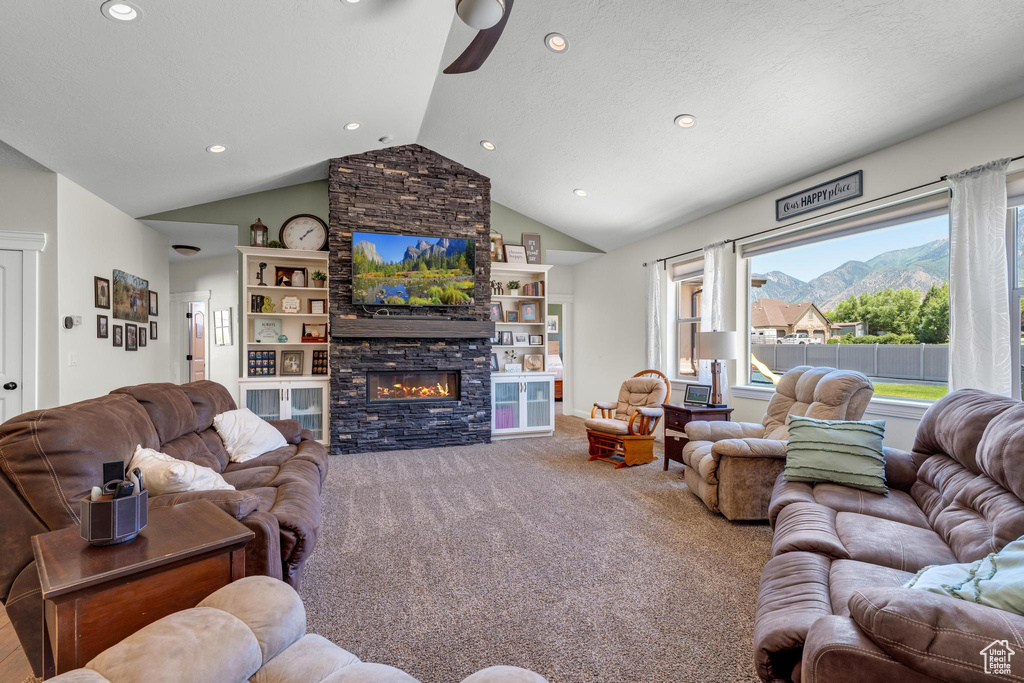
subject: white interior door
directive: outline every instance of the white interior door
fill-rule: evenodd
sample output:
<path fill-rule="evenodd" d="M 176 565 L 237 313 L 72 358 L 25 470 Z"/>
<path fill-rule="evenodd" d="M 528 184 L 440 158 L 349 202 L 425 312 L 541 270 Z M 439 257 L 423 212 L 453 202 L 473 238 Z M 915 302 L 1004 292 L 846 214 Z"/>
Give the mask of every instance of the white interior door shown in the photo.
<path fill-rule="evenodd" d="M 23 255 L 21 251 L 0 250 L 0 388 L 0 422 L 5 421 L 23 412 L 23 391 L 22 387 L 23 351 L 22 347 L 23 331 L 23 294 L 22 263 Z"/>

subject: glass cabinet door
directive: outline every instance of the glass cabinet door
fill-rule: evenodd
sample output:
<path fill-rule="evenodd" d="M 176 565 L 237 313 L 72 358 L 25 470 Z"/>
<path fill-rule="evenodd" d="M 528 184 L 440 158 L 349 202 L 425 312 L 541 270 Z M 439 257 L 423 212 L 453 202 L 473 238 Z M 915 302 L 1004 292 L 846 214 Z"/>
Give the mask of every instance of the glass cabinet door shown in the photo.
<path fill-rule="evenodd" d="M 519 429 L 520 425 L 520 394 L 521 384 L 518 377 L 513 380 L 492 380 L 492 389 L 494 397 L 492 409 L 493 411 L 494 431 Z"/>
<path fill-rule="evenodd" d="M 526 428 L 551 427 L 552 423 L 551 411 L 552 405 L 552 384 L 550 380 L 525 381 Z"/>
<path fill-rule="evenodd" d="M 290 418 L 298 421 L 302 429 L 307 429 L 311 431 L 315 440 L 322 441 L 324 437 L 325 391 L 321 385 L 316 387 L 293 387 L 289 389 L 290 405 Z"/>
<path fill-rule="evenodd" d="M 281 416 L 281 394 L 279 388 L 245 388 L 245 399 L 246 407 L 262 419 L 267 420 L 278 420 Z"/>

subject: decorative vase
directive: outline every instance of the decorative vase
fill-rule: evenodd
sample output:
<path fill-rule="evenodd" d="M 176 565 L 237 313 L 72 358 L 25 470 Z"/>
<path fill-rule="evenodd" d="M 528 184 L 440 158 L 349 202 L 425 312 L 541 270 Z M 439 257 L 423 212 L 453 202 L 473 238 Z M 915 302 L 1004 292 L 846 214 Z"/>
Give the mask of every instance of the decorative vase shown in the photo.
<path fill-rule="evenodd" d="M 293 275 L 292 281 L 291 285 L 295 287 L 304 287 L 306 286 L 304 274 L 302 271 L 295 271 Z"/>
<path fill-rule="evenodd" d="M 509 291 L 509 295 L 515 297 L 519 296 L 519 289 L 510 289 Z"/>
<path fill-rule="evenodd" d="M 314 279 L 313 284 L 314 288 L 324 288 L 325 284 L 325 280 L 318 279 Z"/>

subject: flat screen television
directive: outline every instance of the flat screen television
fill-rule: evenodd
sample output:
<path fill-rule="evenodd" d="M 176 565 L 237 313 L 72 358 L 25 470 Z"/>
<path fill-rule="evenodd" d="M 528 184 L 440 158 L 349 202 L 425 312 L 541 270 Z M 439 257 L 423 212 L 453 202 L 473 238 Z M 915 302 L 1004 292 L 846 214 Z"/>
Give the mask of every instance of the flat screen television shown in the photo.
<path fill-rule="evenodd" d="M 475 244 L 474 240 L 380 233 L 353 232 L 353 291 L 352 300 L 354 304 L 397 306 L 468 306 L 474 304 L 475 286 Z"/>

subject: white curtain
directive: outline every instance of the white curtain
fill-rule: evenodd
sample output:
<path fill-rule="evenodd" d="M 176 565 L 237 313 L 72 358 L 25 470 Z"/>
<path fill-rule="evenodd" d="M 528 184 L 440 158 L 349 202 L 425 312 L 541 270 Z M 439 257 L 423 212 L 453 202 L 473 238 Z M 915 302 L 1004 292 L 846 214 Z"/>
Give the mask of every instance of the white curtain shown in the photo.
<path fill-rule="evenodd" d="M 949 364 L 950 390 L 976 388 L 1007 396 L 1011 394 L 1011 324 L 1009 315 L 1006 229 L 1007 214 L 1006 169 L 1010 160 L 1002 159 L 949 176 L 948 180 L 952 193 L 950 208 L 950 330 Z"/>
<path fill-rule="evenodd" d="M 723 323 L 724 299 L 726 288 L 726 275 L 725 271 L 726 261 L 730 256 L 728 242 L 719 242 L 706 246 L 703 251 L 704 257 L 704 270 L 700 310 L 701 322 L 700 331 L 724 331 Z M 723 362 L 722 367 L 721 384 L 724 403 L 731 405 L 731 392 L 727 366 Z M 711 360 L 700 360 L 698 377 L 701 384 L 711 385 Z"/>
<path fill-rule="evenodd" d="M 661 325 L 661 276 L 660 263 L 654 259 L 647 261 L 647 299 L 646 322 L 646 365 L 648 369 L 662 370 Z"/>

